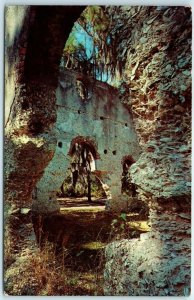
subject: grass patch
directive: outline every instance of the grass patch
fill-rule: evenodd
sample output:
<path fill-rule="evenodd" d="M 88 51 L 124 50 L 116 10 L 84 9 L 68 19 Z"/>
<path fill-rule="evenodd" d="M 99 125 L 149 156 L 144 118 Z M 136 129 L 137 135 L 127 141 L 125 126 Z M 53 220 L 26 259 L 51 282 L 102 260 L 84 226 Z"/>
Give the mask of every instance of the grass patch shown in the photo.
<path fill-rule="evenodd" d="M 82 249 L 95 250 L 103 249 L 106 245 L 106 243 L 103 243 L 99 241 L 94 241 L 92 242 L 86 243 L 81 245 L 81 247 Z"/>

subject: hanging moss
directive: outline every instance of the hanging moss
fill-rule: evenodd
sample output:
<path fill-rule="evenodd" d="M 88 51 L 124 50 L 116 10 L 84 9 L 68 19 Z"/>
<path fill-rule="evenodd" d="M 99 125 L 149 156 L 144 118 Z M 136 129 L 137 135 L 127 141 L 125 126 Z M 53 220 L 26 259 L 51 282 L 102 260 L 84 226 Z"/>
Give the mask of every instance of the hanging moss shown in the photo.
<path fill-rule="evenodd" d="M 77 21 L 77 23 L 83 31 L 84 30 L 86 35 L 92 37 L 93 49 L 90 58 L 87 52 L 86 54 L 86 46 L 81 45 L 76 39 L 76 29 L 77 31 L 79 26 L 75 25 L 69 38 L 66 44 L 64 49 L 64 53 L 65 67 L 70 68 L 77 69 L 78 71 L 98 79 L 104 80 L 106 78 L 114 77 L 117 67 L 121 75 L 122 71 L 121 69 L 122 65 L 121 62 L 118 67 L 117 51 L 117 43 L 115 35 L 111 32 L 114 28 L 113 24 L 113 20 L 108 15 L 105 7 L 95 6 L 88 6 Z"/>

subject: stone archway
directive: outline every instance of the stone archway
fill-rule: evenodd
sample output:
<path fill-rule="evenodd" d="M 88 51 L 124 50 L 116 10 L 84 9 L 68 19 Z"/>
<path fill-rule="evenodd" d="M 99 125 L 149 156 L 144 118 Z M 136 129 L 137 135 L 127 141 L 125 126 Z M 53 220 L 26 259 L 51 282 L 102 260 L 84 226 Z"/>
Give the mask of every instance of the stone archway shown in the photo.
<path fill-rule="evenodd" d="M 52 159 L 46 168 L 45 167 L 44 174 L 38 182 L 35 189 L 35 196 L 33 201 L 32 210 L 37 213 L 47 213 L 59 211 L 59 205 L 57 201 L 57 191 L 60 187 L 63 182 L 65 177 L 65 173 L 72 163 L 72 157 L 74 153 L 75 144 L 86 145 L 91 152 L 95 160 L 99 159 L 99 155 L 97 151 L 95 143 L 90 137 L 86 137 L 80 136 L 73 138 L 73 140 L 68 139 L 64 136 L 65 137 L 60 137 L 58 142 L 56 146 L 55 153 Z"/>
<path fill-rule="evenodd" d="M 190 63 L 190 41 L 189 32 L 181 30 L 189 27 L 190 22 L 188 8 L 176 8 L 176 15 L 169 7 L 166 13 L 161 7 L 148 9 L 144 8 L 138 8 L 138 13 L 142 13 L 144 19 L 138 20 L 139 15 L 131 11 L 131 21 L 139 24 L 131 31 L 132 39 L 125 39 L 130 41 L 126 73 L 131 93 L 131 102 L 136 126 L 143 148 L 143 152 L 136 164 L 131 167 L 132 180 L 137 183 L 141 197 L 148 201 L 151 207 L 152 233 L 142 237 L 141 242 L 136 241 L 131 247 L 127 242 L 122 243 L 120 255 L 114 247 L 115 258 L 111 252 L 107 260 L 111 261 L 114 270 L 117 257 L 122 256 L 123 250 L 127 248 L 137 269 L 133 287 L 129 292 L 126 287 L 131 284 L 130 279 L 134 268 L 128 270 L 128 278 L 123 278 L 118 292 L 114 281 L 112 286 L 110 281 L 115 277 L 110 275 L 108 279 L 107 294 L 119 292 L 133 294 L 138 289 L 139 279 L 149 278 L 149 282 L 154 283 L 155 273 L 167 278 L 168 282 L 164 282 L 152 292 L 156 294 L 161 294 L 166 284 L 170 284 L 174 288 L 174 284 L 170 278 L 172 273 L 178 280 L 175 289 L 168 292 L 174 294 L 183 294 L 182 288 L 189 282 L 190 274 L 189 270 L 190 232 L 190 163 L 189 155 L 190 151 L 190 130 L 190 74 L 186 68 Z M 7 203 L 12 203 L 19 209 L 31 201 L 31 193 L 38 180 L 43 176 L 43 171 L 53 157 L 58 142 L 56 138 L 55 130 L 60 131 L 67 128 L 68 122 L 63 127 L 52 129 L 56 119 L 56 103 L 55 91 L 57 86 L 56 79 L 57 62 L 53 60 L 50 52 L 47 59 L 43 48 L 47 45 L 46 38 L 51 42 L 55 29 L 61 36 L 58 22 L 52 13 L 52 8 L 45 8 L 49 13 L 43 28 L 51 21 L 51 25 L 44 37 L 43 33 L 36 39 L 36 30 L 44 18 L 43 7 L 28 7 L 20 20 L 22 25 L 19 27 L 20 37 L 15 30 L 13 43 L 8 46 L 8 61 L 10 68 L 10 73 L 18 79 L 13 85 L 16 90 L 13 103 L 6 129 L 5 149 L 6 157 L 6 186 L 5 190 Z M 158 249 L 152 267 L 154 273 L 146 274 L 141 257 L 136 258 L 136 250 L 147 249 L 147 261 L 153 261 L 151 248 Z M 118 179 L 121 173 L 121 168 L 116 170 L 117 178 L 110 174 L 103 174 L 108 183 L 113 182 L 115 195 L 119 196 L 118 191 Z M 159 43 L 150 43 L 153 47 L 148 54 L 146 44 L 151 40 L 150 36 L 158 36 L 157 27 L 161 25 L 162 38 Z M 101 154 L 109 156 L 109 160 L 119 153 L 117 149 L 109 149 L 104 143 Z M 153 63 L 160 67 L 162 75 L 156 78 L 156 74 L 149 72 L 149 66 Z M 78 6 L 76 14 L 67 19 L 71 27 L 83 8 Z M 180 174 L 171 176 L 174 171 L 168 172 L 169 161 Z M 60 56 L 62 46 L 58 48 L 55 38 L 52 45 L 56 48 L 56 57 Z M 81 108 L 73 107 L 78 115 L 85 113 L 84 102 Z M 170 29 L 167 34 L 173 37 L 167 45 L 166 40 L 166 33 L 164 24 Z M 147 282 L 142 280 L 142 293 L 148 293 Z M 36 51 L 37 57 L 33 65 L 33 50 L 36 46 L 41 52 Z M 183 139 L 179 126 L 182 121 L 182 132 L 187 134 L 187 140 Z M 125 260 L 117 275 L 123 277 L 123 269 L 127 256 Z M 169 268 L 166 267 L 173 252 L 173 260 L 174 266 L 169 263 Z M 176 148 L 176 156 L 171 155 L 172 146 Z M 43 64 L 38 66 L 40 55 L 43 60 Z M 169 78 L 173 80 L 173 85 L 168 87 Z M 164 156 L 161 160 L 158 154 L 164 151 Z M 67 38 L 70 28 L 66 32 L 63 42 Z M 57 106 L 67 109 L 61 102 Z M 65 86 L 66 90 L 71 89 L 71 84 Z M 141 56 L 136 56 L 136 47 Z M 172 30 L 176 31 L 176 37 L 172 35 Z M 28 47 L 28 37 L 32 45 Z M 104 116 L 100 114 L 100 120 L 103 121 Z M 178 76 L 176 76 L 175 64 L 178 71 Z M 38 45 L 44 41 L 44 47 Z M 165 258 L 161 264 L 161 255 Z M 156 125 L 153 131 L 151 124 Z M 31 15 L 31 23 L 27 21 Z M 157 26 L 153 26 L 154 22 L 158 22 Z M 169 139 L 169 134 L 175 140 Z M 176 273 L 181 273 L 180 279 Z M 178 239 L 179 246 L 175 246 Z M 186 231 L 185 237 L 181 234 Z M 156 105 L 155 98 L 159 101 Z M 158 188 L 154 189 L 157 182 Z"/>
<path fill-rule="evenodd" d="M 6 27 L 5 74 L 6 78 L 5 85 L 5 102 L 7 107 L 5 120 L 6 122 L 4 146 L 5 156 L 5 188 L 4 192 L 5 196 L 4 214 L 5 222 L 5 233 L 4 237 L 5 249 L 5 261 L 10 259 L 14 253 L 14 248 L 18 246 L 19 227 L 13 225 L 14 213 L 20 214 L 22 207 L 30 207 L 32 199 L 32 192 L 38 181 L 42 176 L 45 168 L 54 155 L 56 144 L 55 132 L 53 127 L 56 120 L 56 98 L 55 93 L 57 84 L 59 64 L 63 48 L 74 23 L 84 9 L 83 6 L 72 7 L 27 6 L 10 6 L 6 8 L 5 17 Z M 55 207 L 50 210 L 56 210 Z"/>
<path fill-rule="evenodd" d="M 7 35 L 6 70 L 7 78 L 12 78 L 6 82 L 6 90 L 15 88 L 16 92 L 13 99 L 11 94 L 6 93 L 7 101 L 9 101 L 10 113 L 7 122 L 5 132 L 6 178 L 6 184 L 5 189 L 6 203 L 13 203 L 20 207 L 27 205 L 31 200 L 31 193 L 37 181 L 41 178 L 44 169 L 54 154 L 56 142 L 55 132 L 53 130 L 53 126 L 56 120 L 56 101 L 55 92 L 57 83 L 59 64 L 65 42 L 75 21 L 79 16 L 85 7 L 80 6 L 74 7 L 72 12 L 72 7 L 27 6 L 25 7 L 8 7 L 6 13 Z M 18 21 L 14 24 L 10 23 L 12 18 Z M 19 28 L 13 28 L 17 22 Z"/>

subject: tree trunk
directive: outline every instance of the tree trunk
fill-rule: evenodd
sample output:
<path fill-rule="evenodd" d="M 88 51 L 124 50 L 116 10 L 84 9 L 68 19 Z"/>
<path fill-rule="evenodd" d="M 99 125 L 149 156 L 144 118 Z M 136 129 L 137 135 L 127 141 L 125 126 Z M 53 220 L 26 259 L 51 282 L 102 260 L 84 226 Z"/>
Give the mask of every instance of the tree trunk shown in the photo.
<path fill-rule="evenodd" d="M 88 202 L 92 202 L 91 197 L 91 182 L 90 173 L 88 170 L 87 174 L 87 178 L 88 190 Z"/>

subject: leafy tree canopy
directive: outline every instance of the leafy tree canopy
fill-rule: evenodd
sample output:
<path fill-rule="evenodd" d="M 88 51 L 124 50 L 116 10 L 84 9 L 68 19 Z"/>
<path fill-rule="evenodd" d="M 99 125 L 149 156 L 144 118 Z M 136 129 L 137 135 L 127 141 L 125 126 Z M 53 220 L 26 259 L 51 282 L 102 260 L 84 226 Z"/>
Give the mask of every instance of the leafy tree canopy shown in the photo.
<path fill-rule="evenodd" d="M 113 66 L 113 61 L 110 61 L 113 57 L 110 32 L 111 23 L 110 19 L 107 15 L 104 8 L 100 6 L 88 6 L 77 21 L 66 43 L 64 50 L 64 59 L 67 67 L 77 69 L 95 77 L 106 82 L 111 73 L 111 69 Z M 83 69 L 83 63 L 85 64 Z"/>

